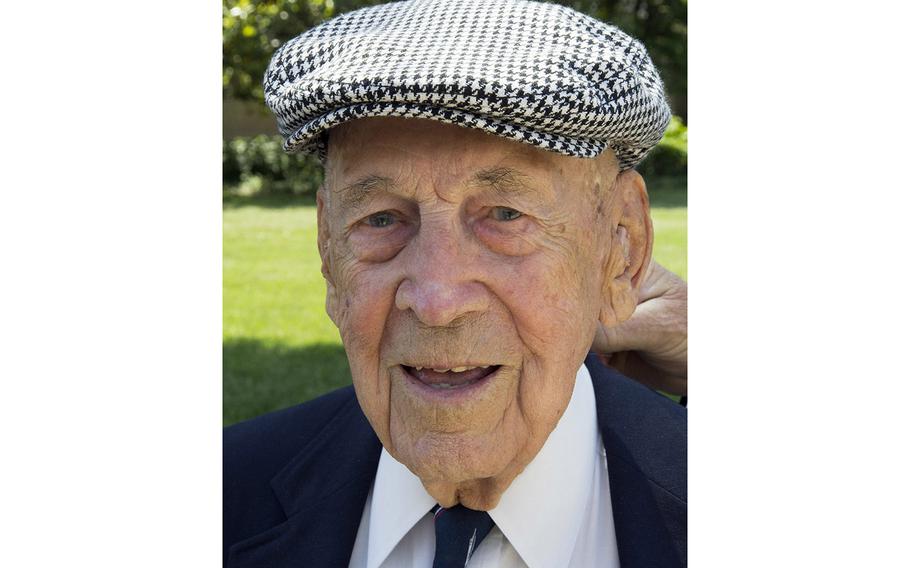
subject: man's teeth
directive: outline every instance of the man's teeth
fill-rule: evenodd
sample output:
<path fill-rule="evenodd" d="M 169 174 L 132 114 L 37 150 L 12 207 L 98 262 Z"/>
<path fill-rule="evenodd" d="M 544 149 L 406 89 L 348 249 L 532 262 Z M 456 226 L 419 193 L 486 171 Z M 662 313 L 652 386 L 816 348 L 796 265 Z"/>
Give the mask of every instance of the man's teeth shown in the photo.
<path fill-rule="evenodd" d="M 482 366 L 464 366 L 456 367 L 449 369 L 441 369 L 433 368 L 432 370 L 439 373 L 446 372 L 450 372 L 448 371 L 459 373 L 478 368 L 486 369 L 491 365 L 484 365 Z M 417 371 L 423 370 L 425 368 L 420 366 L 416 366 L 415 369 Z M 444 382 L 439 384 L 445 384 Z"/>

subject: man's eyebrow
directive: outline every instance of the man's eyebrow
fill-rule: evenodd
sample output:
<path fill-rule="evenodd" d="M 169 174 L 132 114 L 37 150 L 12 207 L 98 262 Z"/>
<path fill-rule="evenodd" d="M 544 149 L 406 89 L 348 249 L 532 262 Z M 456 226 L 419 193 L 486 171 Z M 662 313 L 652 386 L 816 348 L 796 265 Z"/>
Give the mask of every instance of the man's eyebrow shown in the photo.
<path fill-rule="evenodd" d="M 333 189 L 333 193 L 340 195 L 342 209 L 353 208 L 357 208 L 363 205 L 376 190 L 386 189 L 394 185 L 394 181 L 390 178 L 376 175 L 368 175 L 344 187 Z"/>
<path fill-rule="evenodd" d="M 517 194 L 524 194 L 534 191 L 534 187 L 528 184 L 529 177 L 521 172 L 512 168 L 499 166 L 478 171 L 471 180 L 474 185 L 486 186 L 492 189 L 501 196 L 506 197 Z"/>

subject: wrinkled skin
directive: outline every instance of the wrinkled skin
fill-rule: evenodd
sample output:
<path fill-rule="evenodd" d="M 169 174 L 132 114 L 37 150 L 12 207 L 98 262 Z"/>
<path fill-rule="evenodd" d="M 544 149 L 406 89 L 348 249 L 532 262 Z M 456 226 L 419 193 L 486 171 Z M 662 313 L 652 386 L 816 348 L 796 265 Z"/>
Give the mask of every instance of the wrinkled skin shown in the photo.
<path fill-rule="evenodd" d="M 601 355 L 607 363 L 627 376 L 635 379 L 652 388 L 679 395 L 687 395 L 687 283 L 679 277 L 652 260 L 639 291 L 639 303 L 633 315 L 619 326 L 609 327 L 601 325 L 595 337 L 592 351 Z"/>
<path fill-rule="evenodd" d="M 600 326 L 613 327 L 631 316 L 650 257 L 652 234 L 644 183 L 635 171 L 620 172 L 610 151 L 593 160 L 568 157 L 465 128 L 424 120 L 372 117 L 348 123 L 331 131 L 325 183 L 317 195 L 319 246 L 327 288 L 326 309 L 340 331 L 350 363 L 357 399 L 386 450 L 420 478 L 429 493 L 443 506 L 462 505 L 483 511 L 495 507 L 503 491 L 536 455 L 562 415 L 572 393 L 575 376 Z M 407 372 L 407 367 L 451 368 L 494 364 L 494 374 L 467 388 L 442 391 L 429 387 Z"/>

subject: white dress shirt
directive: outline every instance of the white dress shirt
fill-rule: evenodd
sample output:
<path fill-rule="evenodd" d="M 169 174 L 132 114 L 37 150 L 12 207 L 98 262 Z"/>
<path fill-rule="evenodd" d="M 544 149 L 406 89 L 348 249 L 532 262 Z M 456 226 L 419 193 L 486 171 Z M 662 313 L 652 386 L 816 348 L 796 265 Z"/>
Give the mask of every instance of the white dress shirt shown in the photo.
<path fill-rule="evenodd" d="M 593 386 L 587 369 L 583 364 L 577 373 L 573 393 L 566 411 L 538 454 L 502 495 L 500 502 L 489 514 L 496 524 L 472 555 L 467 568 L 503 568 L 508 567 L 553 568 L 575 566 L 619 567 L 605 454 L 597 422 Z M 366 502 L 349 566 L 354 568 L 432 567 L 435 547 L 435 535 L 431 508 L 437 503 L 427 492 L 418 478 L 383 449 L 374 483 Z"/>

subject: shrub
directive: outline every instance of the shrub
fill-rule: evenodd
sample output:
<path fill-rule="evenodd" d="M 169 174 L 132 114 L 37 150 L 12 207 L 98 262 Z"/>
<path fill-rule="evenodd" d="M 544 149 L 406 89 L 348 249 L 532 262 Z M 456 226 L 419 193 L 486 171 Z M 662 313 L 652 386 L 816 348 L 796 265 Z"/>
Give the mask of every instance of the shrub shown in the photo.
<path fill-rule="evenodd" d="M 636 169 L 646 178 L 660 176 L 685 176 L 687 172 L 687 127 L 678 116 L 673 116 L 662 140 L 648 155 Z"/>
<path fill-rule="evenodd" d="M 322 182 L 323 177 L 322 168 L 317 158 L 312 155 L 289 155 L 283 151 L 281 136 L 258 135 L 253 137 L 239 137 L 223 143 L 223 184 L 226 192 L 247 194 L 258 193 L 303 195 L 314 194 Z"/>

